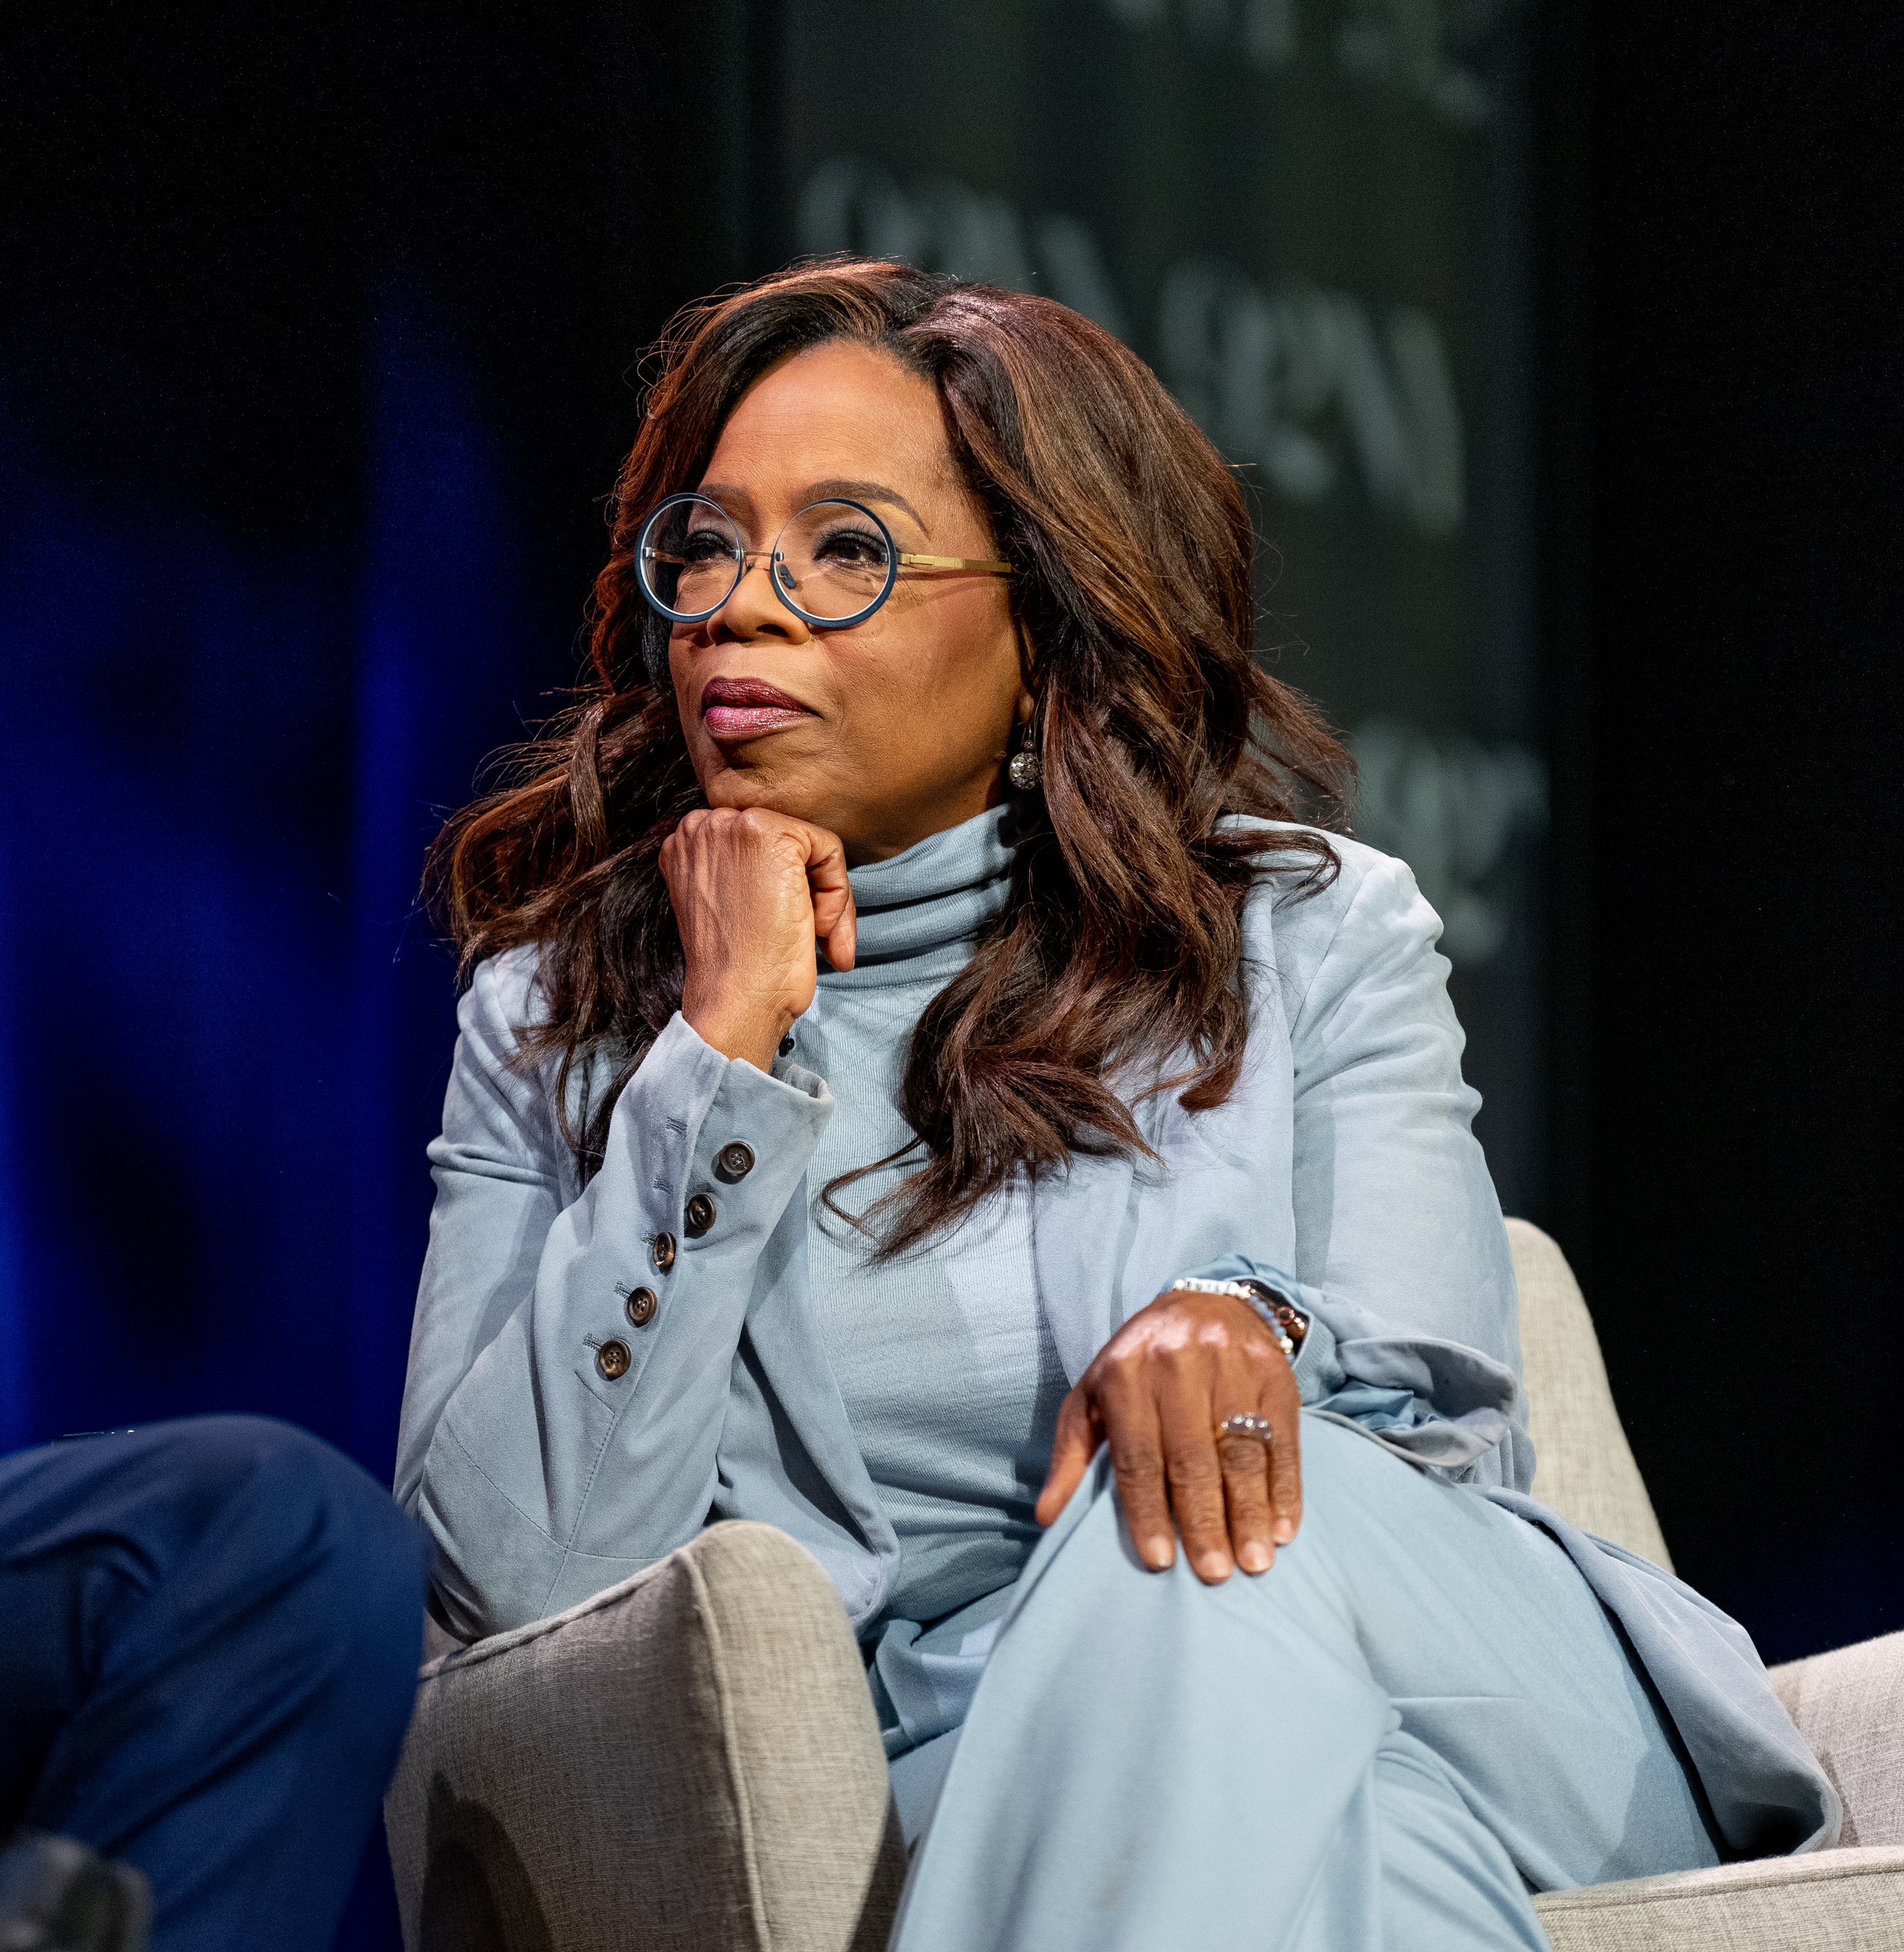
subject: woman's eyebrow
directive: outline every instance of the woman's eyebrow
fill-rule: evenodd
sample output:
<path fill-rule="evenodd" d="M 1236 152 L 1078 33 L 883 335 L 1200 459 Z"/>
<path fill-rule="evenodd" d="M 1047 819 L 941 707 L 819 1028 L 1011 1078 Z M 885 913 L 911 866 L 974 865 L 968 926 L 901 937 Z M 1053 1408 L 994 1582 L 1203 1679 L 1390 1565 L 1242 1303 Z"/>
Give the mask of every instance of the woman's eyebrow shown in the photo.
<path fill-rule="evenodd" d="M 902 493 L 882 483 L 867 480 L 831 478 L 809 483 L 802 492 L 809 502 L 834 499 L 883 502 L 901 509 L 930 537 L 930 525 Z M 704 483 L 693 491 L 743 519 L 752 516 L 755 505 L 745 488 L 727 484 Z"/>
<path fill-rule="evenodd" d="M 730 513 L 749 516 L 754 508 L 752 499 L 744 489 L 736 486 L 702 482 L 693 492 L 715 503 Z"/>
<path fill-rule="evenodd" d="M 809 483 L 804 492 L 812 499 L 845 499 L 864 502 L 882 501 L 901 509 L 928 536 L 930 526 L 900 493 L 877 481 L 846 479 L 830 479 Z"/>

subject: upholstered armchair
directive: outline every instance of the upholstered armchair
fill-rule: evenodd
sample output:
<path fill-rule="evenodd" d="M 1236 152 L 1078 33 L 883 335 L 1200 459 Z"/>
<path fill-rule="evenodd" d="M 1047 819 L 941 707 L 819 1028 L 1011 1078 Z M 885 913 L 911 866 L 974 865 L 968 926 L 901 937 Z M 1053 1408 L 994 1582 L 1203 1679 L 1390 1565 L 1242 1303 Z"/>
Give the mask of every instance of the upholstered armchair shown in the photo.
<path fill-rule="evenodd" d="M 758 1524 L 718 1524 L 666 1559 L 560 1616 L 432 1659 L 422 1669 L 415 1717 L 386 1810 L 408 1952 L 874 1952 L 885 1944 L 906 1866 L 859 1655 L 837 1598 L 817 1563 L 785 1536 Z M 1904 1947 L 1904 1633 L 1776 1669 L 1777 1691 L 1844 1799 L 1847 1821 L 1837 1850 L 1541 1895 L 1535 1903 L 1557 1952 L 1872 1952 Z M 1587 1306 L 1557 1245 L 1527 1223 L 1510 1222 L 1540 1497 L 1586 1530 L 1668 1566 L 1668 1550 L 1618 1419 Z"/>

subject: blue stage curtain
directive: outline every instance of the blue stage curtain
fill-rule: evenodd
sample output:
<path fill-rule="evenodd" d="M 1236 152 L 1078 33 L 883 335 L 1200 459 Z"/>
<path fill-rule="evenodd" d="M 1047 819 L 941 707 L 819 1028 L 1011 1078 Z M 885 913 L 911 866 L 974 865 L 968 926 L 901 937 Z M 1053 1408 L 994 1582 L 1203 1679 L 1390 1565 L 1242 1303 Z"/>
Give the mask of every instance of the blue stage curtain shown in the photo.
<path fill-rule="evenodd" d="M 342 542 L 270 538 L 270 511 L 239 535 L 170 485 L 129 477 L 102 487 L 64 471 L 16 399 L 0 436 L 0 1448 L 199 1411 L 268 1412 L 320 1433 L 387 1480 L 431 1190 L 423 1150 L 436 1128 L 453 1033 L 454 966 L 417 906 L 423 852 L 445 809 L 465 801 L 485 752 L 520 733 L 525 671 L 567 662 L 526 643 L 524 548 L 502 461 L 467 366 L 423 308 L 394 287 L 377 292 L 363 324 L 361 528 Z M 380 1844 L 341 1941 L 358 1952 L 396 1941 Z"/>

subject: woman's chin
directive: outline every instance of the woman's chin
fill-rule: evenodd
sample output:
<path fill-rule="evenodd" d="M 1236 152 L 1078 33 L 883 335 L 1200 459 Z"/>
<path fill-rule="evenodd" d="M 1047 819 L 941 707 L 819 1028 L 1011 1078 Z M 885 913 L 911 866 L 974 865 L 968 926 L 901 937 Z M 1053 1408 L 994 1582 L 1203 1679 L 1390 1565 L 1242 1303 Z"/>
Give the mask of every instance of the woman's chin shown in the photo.
<path fill-rule="evenodd" d="M 756 809 L 827 827 L 827 799 L 808 768 L 777 765 L 770 752 L 742 752 L 730 747 L 716 751 L 712 766 L 702 771 L 702 793 L 710 808 L 742 810 Z M 771 742 L 758 742 L 764 748 Z"/>

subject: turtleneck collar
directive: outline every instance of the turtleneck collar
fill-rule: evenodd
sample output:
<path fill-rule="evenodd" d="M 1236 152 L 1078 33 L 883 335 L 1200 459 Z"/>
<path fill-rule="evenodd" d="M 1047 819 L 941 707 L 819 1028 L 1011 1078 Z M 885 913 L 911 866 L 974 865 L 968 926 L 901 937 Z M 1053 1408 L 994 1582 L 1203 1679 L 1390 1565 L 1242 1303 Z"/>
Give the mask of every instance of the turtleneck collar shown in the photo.
<path fill-rule="evenodd" d="M 833 971 L 821 960 L 820 981 L 826 987 L 872 987 L 884 983 L 949 980 L 969 957 L 971 940 L 1007 902 L 1018 835 L 1012 808 L 1008 802 L 926 838 L 894 857 L 849 871 L 858 920 L 857 961 L 851 972 Z"/>

